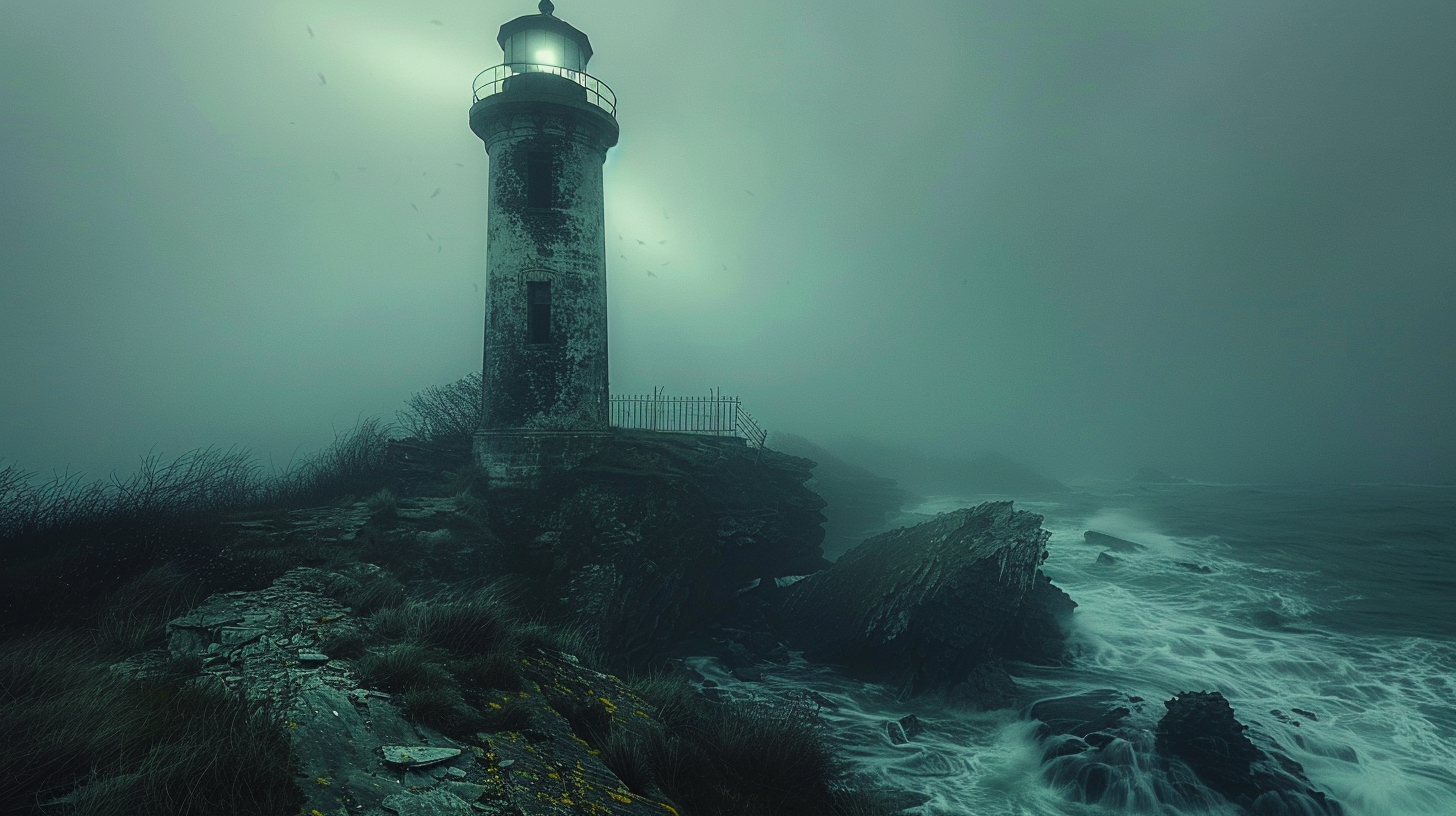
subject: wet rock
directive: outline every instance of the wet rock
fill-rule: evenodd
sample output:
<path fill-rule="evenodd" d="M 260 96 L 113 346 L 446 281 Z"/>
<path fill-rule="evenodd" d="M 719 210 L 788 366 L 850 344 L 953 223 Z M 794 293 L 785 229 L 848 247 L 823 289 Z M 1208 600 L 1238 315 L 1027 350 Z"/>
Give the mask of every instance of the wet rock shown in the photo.
<path fill-rule="evenodd" d="M 908 743 L 917 736 L 925 732 L 925 728 L 913 713 L 894 721 L 886 721 L 882 724 L 891 743 L 897 745 Z"/>
<path fill-rule="evenodd" d="M 1040 585 L 1050 606 L 1056 590 L 1038 572 L 1050 534 L 1041 528 L 1042 516 L 1013 509 L 1011 502 L 993 502 L 941 515 L 925 523 L 873 537 L 843 556 L 835 565 L 788 587 L 780 621 L 793 646 L 803 649 L 807 659 L 841 664 L 859 677 L 892 683 L 911 694 L 960 688 L 966 697 L 981 697 L 987 705 L 1002 704 L 1010 679 L 994 663 L 1009 636 L 1016 632 L 1029 597 Z"/>
<path fill-rule="evenodd" d="M 1107 566 L 1119 564 L 1119 561 L 1108 553 L 1104 551 L 1097 556 L 1096 562 L 1097 564 Z"/>
<path fill-rule="evenodd" d="M 1209 574 L 1213 573 L 1213 569 L 1207 566 L 1189 562 L 1177 562 L 1177 565 L 1191 572 L 1202 574 Z"/>
<path fill-rule="evenodd" d="M 1089 530 L 1084 532 L 1084 539 L 1087 544 L 1116 552 L 1125 553 L 1144 551 L 1147 547 L 1141 544 L 1096 531 Z"/>
<path fill-rule="evenodd" d="M 1300 765 L 1286 755 L 1265 753 L 1244 734 L 1248 727 L 1238 722 L 1230 703 L 1218 692 L 1184 692 L 1165 702 L 1167 712 L 1157 726 L 1156 746 L 1160 752 L 1183 761 L 1205 785 L 1247 810 L 1259 815 L 1312 814 L 1323 816 L 1340 816 L 1345 812 L 1339 804 L 1311 786 Z"/>
<path fill-rule="evenodd" d="M 1094 733 L 1112 730 L 1121 725 L 1133 712 L 1129 706 L 1136 704 L 1126 695 L 1112 689 L 1099 689 L 1078 694 L 1038 701 L 1027 710 L 1028 717 L 1041 721 L 1043 736 L 1059 734 L 1071 735 L 1085 740 Z"/>

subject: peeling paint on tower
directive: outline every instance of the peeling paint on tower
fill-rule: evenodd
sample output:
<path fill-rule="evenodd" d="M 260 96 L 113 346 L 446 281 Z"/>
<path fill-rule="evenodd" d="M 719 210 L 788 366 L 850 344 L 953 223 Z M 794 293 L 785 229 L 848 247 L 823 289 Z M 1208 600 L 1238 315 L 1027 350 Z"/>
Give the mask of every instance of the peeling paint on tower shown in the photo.
<path fill-rule="evenodd" d="M 546 472 L 570 466 L 590 452 L 609 425 L 609 395 L 602 164 L 618 137 L 614 97 L 606 86 L 582 71 L 592 52 L 586 35 L 553 16 L 550 4 L 542 2 L 542 14 L 522 16 L 502 26 L 499 38 L 507 62 L 479 75 L 469 126 L 482 140 L 490 159 L 482 426 L 476 440 L 476 457 L 499 485 L 530 485 Z"/>

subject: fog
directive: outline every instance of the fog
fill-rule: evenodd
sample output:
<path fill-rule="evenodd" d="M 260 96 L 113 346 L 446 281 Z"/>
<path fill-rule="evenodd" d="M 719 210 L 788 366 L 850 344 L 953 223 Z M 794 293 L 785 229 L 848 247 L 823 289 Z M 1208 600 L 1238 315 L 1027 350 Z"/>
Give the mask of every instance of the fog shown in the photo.
<path fill-rule="evenodd" d="M 591 72 L 616 90 L 622 138 L 605 165 L 612 392 L 735 393 L 762 426 L 819 439 L 851 434 L 948 455 L 997 449 L 1057 477 L 1128 476 L 1142 464 L 1206 480 L 1456 480 L 1456 202 L 1455 5 L 1447 0 L 1106 0 L 703 2 L 560 0 L 555 13 L 592 37 Z M 482 344 L 487 155 L 466 124 L 473 76 L 501 60 L 495 31 L 535 3 L 359 0 L 5 0 L 0 5 L 0 461 L 39 471 L 127 472 L 151 449 L 171 456 L 206 444 L 243 445 L 279 467 L 369 416 L 392 418 L 411 393 L 479 368 Z"/>

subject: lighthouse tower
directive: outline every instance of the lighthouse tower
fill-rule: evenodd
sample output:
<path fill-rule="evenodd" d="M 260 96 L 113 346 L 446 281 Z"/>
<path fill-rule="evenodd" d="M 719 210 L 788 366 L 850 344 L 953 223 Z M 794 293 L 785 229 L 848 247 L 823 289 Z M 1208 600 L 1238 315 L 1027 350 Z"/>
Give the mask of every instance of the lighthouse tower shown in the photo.
<path fill-rule="evenodd" d="M 531 486 L 550 473 L 569 468 L 597 449 L 609 428 L 606 273 L 602 168 L 606 153 L 618 140 L 614 93 L 584 70 L 593 53 L 587 35 L 557 17 L 551 0 L 541 0 L 538 13 L 505 22 L 497 35 L 505 61 L 477 76 L 468 121 L 489 155 L 489 169 L 482 425 L 475 439 L 475 458 L 499 486 Z"/>

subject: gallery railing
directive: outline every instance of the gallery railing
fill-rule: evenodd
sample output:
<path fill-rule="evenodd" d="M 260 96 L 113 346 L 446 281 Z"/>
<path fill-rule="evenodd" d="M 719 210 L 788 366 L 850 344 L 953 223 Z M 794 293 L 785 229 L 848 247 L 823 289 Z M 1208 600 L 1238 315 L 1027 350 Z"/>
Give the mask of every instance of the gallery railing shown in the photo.
<path fill-rule="evenodd" d="M 650 395 L 623 395 L 610 397 L 611 426 L 626 429 L 678 432 L 736 436 L 746 439 L 749 444 L 762 448 L 768 435 L 742 407 L 738 397 L 725 397 L 716 392 L 704 397 L 669 397 L 657 391 Z"/>
<path fill-rule="evenodd" d="M 476 77 L 473 84 L 473 101 L 478 102 L 482 99 L 502 92 L 507 89 L 509 79 L 524 74 L 540 73 L 553 74 L 570 80 L 585 89 L 587 100 L 615 117 L 616 98 L 614 92 L 603 82 L 584 72 L 547 64 L 535 63 L 507 63 L 488 68 Z"/>

